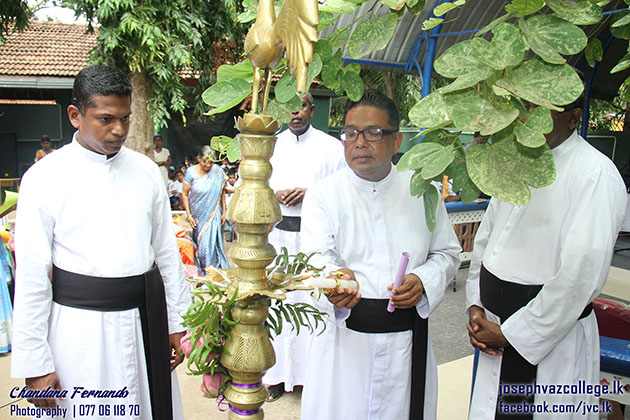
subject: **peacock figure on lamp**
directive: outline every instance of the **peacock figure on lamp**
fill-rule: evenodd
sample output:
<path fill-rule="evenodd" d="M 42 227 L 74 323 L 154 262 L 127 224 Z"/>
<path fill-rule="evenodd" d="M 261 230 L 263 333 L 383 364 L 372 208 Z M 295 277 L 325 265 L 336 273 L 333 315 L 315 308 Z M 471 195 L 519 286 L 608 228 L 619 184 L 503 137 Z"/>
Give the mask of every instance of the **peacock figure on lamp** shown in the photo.
<path fill-rule="evenodd" d="M 217 273 L 214 279 L 224 283 L 227 296 L 235 300 L 230 315 L 232 320 L 236 321 L 223 345 L 219 363 L 230 373 L 231 382 L 223 394 L 229 405 L 229 419 L 260 419 L 264 417 L 261 407 L 269 394 L 262 383 L 263 373 L 275 364 L 275 354 L 265 327 L 269 309 L 266 303 L 267 298 L 284 299 L 286 290 L 300 287 L 291 276 L 268 272 L 268 266 L 275 260 L 276 252 L 268 241 L 269 230 L 281 219 L 280 208 L 268 183 L 272 168 L 269 160 L 273 153 L 276 139 L 275 134 L 282 124 L 266 114 L 270 91 L 271 71 L 281 60 L 285 49 L 288 70 L 297 78 L 298 92 L 307 92 L 307 67 L 313 56 L 313 43 L 317 41 L 318 0 L 285 0 L 276 17 L 273 0 L 260 0 L 256 20 L 246 37 L 245 50 L 254 68 L 251 111 L 237 120 L 239 148 L 242 158 L 239 170 L 242 182 L 236 190 L 228 208 L 227 217 L 234 225 L 239 237 L 228 253 L 238 268 Z M 265 82 L 261 114 L 257 114 L 262 68 Z"/>

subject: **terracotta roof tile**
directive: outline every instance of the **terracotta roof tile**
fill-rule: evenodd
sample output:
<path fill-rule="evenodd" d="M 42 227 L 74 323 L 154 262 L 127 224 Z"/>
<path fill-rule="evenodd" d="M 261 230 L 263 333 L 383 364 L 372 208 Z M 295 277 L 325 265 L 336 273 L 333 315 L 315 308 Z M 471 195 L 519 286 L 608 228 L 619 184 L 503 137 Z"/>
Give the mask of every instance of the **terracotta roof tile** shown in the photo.
<path fill-rule="evenodd" d="M 87 33 L 87 24 L 68 24 L 56 22 L 47 22 L 33 21 L 25 31 L 9 33 L 5 44 L 0 46 L 0 75 L 25 76 L 45 76 L 74 77 L 84 67 L 88 64 L 89 52 L 96 44 L 98 28 L 91 34 Z"/>

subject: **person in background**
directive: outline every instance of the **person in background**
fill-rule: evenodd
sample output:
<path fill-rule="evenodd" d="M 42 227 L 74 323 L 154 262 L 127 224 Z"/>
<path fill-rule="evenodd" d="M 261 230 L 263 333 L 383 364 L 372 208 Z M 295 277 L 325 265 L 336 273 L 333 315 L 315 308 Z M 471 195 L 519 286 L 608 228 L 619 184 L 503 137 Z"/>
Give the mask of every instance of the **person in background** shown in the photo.
<path fill-rule="evenodd" d="M 184 176 L 182 194 L 184 210 L 186 211 L 188 222 L 193 230 L 193 240 L 197 246 L 197 259 L 198 267 L 203 274 L 208 266 L 219 268 L 228 268 L 229 264 L 224 249 L 222 233 L 222 227 L 226 219 L 225 186 L 227 178 L 220 166 L 214 163 L 215 152 L 210 146 L 206 145 L 201 148 L 197 164 L 189 167 Z"/>
<path fill-rule="evenodd" d="M 194 164 L 193 160 L 191 156 L 185 156 L 184 159 L 184 165 L 186 168 L 186 169 Z M 184 172 L 185 174 L 185 171 Z"/>
<path fill-rule="evenodd" d="M 599 295 L 607 278 L 615 244 L 626 209 L 627 196 L 625 185 L 615 165 L 579 135 L 576 129 L 582 113 L 583 96 L 560 112 L 552 110 L 553 130 L 545 136 L 555 164 L 556 176 L 552 184 L 542 188 L 532 188 L 529 204 L 517 207 L 492 197 L 476 236 L 466 289 L 469 322 L 467 326 L 471 344 L 480 350 L 469 416 L 470 420 L 505 419 L 598 419 L 598 413 L 532 413 L 532 407 L 598 405 L 598 398 L 592 394 L 556 393 L 529 394 L 509 389 L 512 385 L 573 386 L 582 382 L 589 386 L 599 384 L 600 358 L 598 328 L 591 301 Z M 530 104 L 527 108 L 530 112 L 535 106 Z"/>
<path fill-rule="evenodd" d="M 226 206 L 226 213 L 229 205 L 235 191 L 237 179 L 236 178 L 236 172 L 234 168 L 230 168 L 227 173 L 227 179 L 228 181 L 225 186 Z M 227 219 L 224 226 L 224 232 L 228 234 L 229 236 L 228 242 L 232 242 L 237 237 L 237 233 L 234 228 L 233 224 Z"/>
<path fill-rule="evenodd" d="M 173 179 L 170 184 L 169 191 L 170 196 L 171 208 L 175 210 L 184 210 L 182 196 L 184 173 L 181 171 L 173 171 Z"/>
<path fill-rule="evenodd" d="M 302 100 L 302 108 L 297 112 L 291 114 L 291 120 L 288 125 L 288 129 L 278 135 L 273 155 L 270 160 L 273 170 L 269 183 L 281 207 L 282 219 L 269 234 L 269 241 L 279 253 L 284 246 L 291 256 L 300 252 L 300 218 L 303 198 L 307 190 L 318 181 L 346 166 L 343 155 L 343 146 L 339 140 L 313 127 L 310 123 L 316 109 L 311 94 L 307 94 Z M 271 384 L 269 402 L 275 401 L 286 391 L 292 391 L 294 386 L 304 384 L 309 351 L 312 338 L 310 334 L 297 334 L 289 328 L 284 328 L 281 334 L 272 341 L 276 354 L 276 364 L 266 372 L 263 381 L 267 384 Z M 308 293 L 303 291 L 294 291 L 287 295 L 287 302 L 291 303 L 312 301 Z"/>
<path fill-rule="evenodd" d="M 41 149 L 38 150 L 34 159 L 34 163 L 40 160 L 49 154 L 55 151 L 55 149 L 51 148 L 52 144 L 51 140 L 50 139 L 47 135 L 43 135 L 41 141 L 40 140 Z"/>
<path fill-rule="evenodd" d="M 148 157 L 123 146 L 129 132 L 132 88 L 129 77 L 111 66 L 89 66 L 80 71 L 75 80 L 68 112 L 70 123 L 77 129 L 72 142 L 29 169 L 22 178 L 15 231 L 16 281 L 11 374 L 14 378 L 26 378 L 26 385 L 33 390 L 81 388 L 96 391 L 115 390 L 125 397 L 90 397 L 89 404 L 97 410 L 91 418 L 115 419 L 116 412 L 99 416 L 98 407 L 124 406 L 127 410 L 138 404 L 140 420 L 168 420 L 184 418 L 175 369 L 183 360 L 179 343 L 185 332 L 181 315 L 189 307 L 191 300 L 175 237 L 168 198 L 158 168 Z M 79 417 L 81 407 L 88 399 L 72 398 L 28 399 L 38 407 L 60 407 L 68 410 L 66 418 Z"/>
<path fill-rule="evenodd" d="M 165 188 L 168 190 L 168 179 L 169 169 L 172 163 L 172 161 L 169 150 L 163 147 L 163 139 L 159 134 L 154 137 L 154 145 L 153 160 L 158 166 L 162 175 L 163 180 Z"/>

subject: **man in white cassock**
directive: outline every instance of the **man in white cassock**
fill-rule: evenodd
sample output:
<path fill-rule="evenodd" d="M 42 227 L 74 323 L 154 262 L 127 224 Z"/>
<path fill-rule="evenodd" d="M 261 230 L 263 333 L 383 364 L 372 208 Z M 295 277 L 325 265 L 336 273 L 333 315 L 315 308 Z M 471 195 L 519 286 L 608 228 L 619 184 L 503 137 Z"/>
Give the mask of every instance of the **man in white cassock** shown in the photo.
<path fill-rule="evenodd" d="M 22 179 L 15 237 L 17 265 L 11 376 L 26 379 L 26 384 L 31 390 L 56 389 L 68 391 L 65 399 L 29 399 L 35 406 L 68 408 L 64 418 L 99 419 L 184 419 L 174 368 L 183 360 L 178 344 L 184 333 L 181 316 L 191 302 L 173 230 L 169 202 L 158 167 L 147 157 L 124 147 L 130 121 L 131 85 L 127 76 L 111 66 L 91 66 L 83 69 L 76 77 L 68 113 L 71 124 L 77 129 L 72 142 L 30 168 Z M 74 395 L 76 389 L 100 393 L 101 397 Z"/>
<path fill-rule="evenodd" d="M 601 291 L 607 278 L 614 246 L 626 209 L 626 192 L 624 184 L 614 164 L 577 134 L 576 128 L 580 118 L 582 101 L 578 100 L 561 112 L 551 111 L 554 129 L 546 136 L 556 167 L 556 178 L 552 184 L 543 188 L 531 190 L 531 201 L 525 206 L 514 206 L 492 198 L 476 236 L 472 261 L 466 288 L 469 319 L 467 326 L 472 344 L 481 350 L 475 381 L 469 418 L 477 420 L 498 419 L 598 419 L 598 414 L 581 412 L 560 414 L 554 412 L 516 415 L 511 412 L 521 407 L 550 408 L 562 406 L 598 405 L 598 397 L 592 394 L 577 395 L 567 392 L 553 394 L 538 387 L 534 395 L 506 392 L 506 384 L 579 386 L 580 382 L 588 386 L 599 383 L 599 340 L 596 319 L 590 303 Z"/>
<path fill-rule="evenodd" d="M 282 247 L 286 247 L 290 256 L 300 251 L 300 226 L 302 201 L 307 190 L 318 181 L 346 166 L 343 154 L 343 146 L 339 140 L 313 127 L 310 121 L 314 114 L 315 108 L 311 94 L 307 93 L 302 100 L 302 108 L 297 112 L 292 114 L 288 129 L 278 135 L 273 155 L 270 160 L 273 170 L 269 183 L 280 205 L 283 218 L 269 234 L 269 241 L 279 254 Z M 295 385 L 304 385 L 306 369 L 312 337 L 306 331 L 298 335 L 292 328 L 284 328 L 280 335 L 274 338 L 272 342 L 276 355 L 276 364 L 264 375 L 264 382 L 270 385 L 268 402 L 276 401 L 285 391 L 292 391 Z M 287 295 L 287 303 L 305 302 L 310 303 L 311 299 L 308 293 L 303 291 L 294 291 Z"/>
<path fill-rule="evenodd" d="M 368 91 L 359 102 L 347 102 L 342 136 L 348 168 L 341 170 L 309 189 L 302 210 L 302 252 L 320 252 L 312 260 L 314 266 L 325 266 L 325 271 L 338 270 L 345 273 L 344 278 L 356 279 L 359 289 L 331 289 L 318 303 L 329 313 L 325 331 L 313 339 L 302 400 L 301 420 L 366 420 L 435 419 L 437 399 L 437 367 L 428 335 L 428 316 L 439 304 L 459 265 L 458 255 L 461 250 L 442 203 L 438 204 L 435 230 L 430 232 L 426 223 L 423 199 L 411 196 L 409 187 L 412 172 L 398 173 L 391 161 L 402 140 L 397 109 L 391 100 L 378 92 Z M 392 286 L 403 251 L 412 254 L 401 286 L 392 291 Z M 396 309 L 392 314 L 386 310 L 390 297 Z"/>

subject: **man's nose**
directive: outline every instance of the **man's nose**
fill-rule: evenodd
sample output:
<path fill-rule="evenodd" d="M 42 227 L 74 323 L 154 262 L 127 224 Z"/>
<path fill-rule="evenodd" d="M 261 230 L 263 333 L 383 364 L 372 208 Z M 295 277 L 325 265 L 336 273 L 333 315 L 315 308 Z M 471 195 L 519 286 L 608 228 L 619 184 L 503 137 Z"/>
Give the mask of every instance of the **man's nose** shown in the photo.
<path fill-rule="evenodd" d="M 366 132 L 362 131 L 357 134 L 357 138 L 355 141 L 355 146 L 358 147 L 366 147 L 368 146 L 368 142 L 365 137 L 365 133 Z"/>
<path fill-rule="evenodd" d="M 119 119 L 118 119 L 113 122 L 112 127 L 112 134 L 116 135 L 117 136 L 123 136 L 125 133 L 125 124 Z"/>

